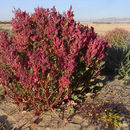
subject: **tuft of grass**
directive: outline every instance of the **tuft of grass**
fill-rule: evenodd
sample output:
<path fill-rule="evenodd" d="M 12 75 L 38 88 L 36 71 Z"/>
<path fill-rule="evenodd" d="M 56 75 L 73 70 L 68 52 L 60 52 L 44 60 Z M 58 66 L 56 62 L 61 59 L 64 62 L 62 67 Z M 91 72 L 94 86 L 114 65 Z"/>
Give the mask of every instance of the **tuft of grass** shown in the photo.
<path fill-rule="evenodd" d="M 5 99 L 5 95 L 3 91 L 0 91 L 0 100 L 1 100 Z"/>
<path fill-rule="evenodd" d="M 85 104 L 81 106 L 80 110 L 79 110 L 81 114 L 82 117 L 88 119 L 89 123 L 89 124 L 94 125 L 101 125 L 103 127 L 118 127 L 122 124 L 120 112 L 122 111 L 120 111 L 118 106 L 122 104 L 118 104 L 107 102 L 105 102 L 101 104 L 99 101 L 93 100 L 87 100 Z"/>

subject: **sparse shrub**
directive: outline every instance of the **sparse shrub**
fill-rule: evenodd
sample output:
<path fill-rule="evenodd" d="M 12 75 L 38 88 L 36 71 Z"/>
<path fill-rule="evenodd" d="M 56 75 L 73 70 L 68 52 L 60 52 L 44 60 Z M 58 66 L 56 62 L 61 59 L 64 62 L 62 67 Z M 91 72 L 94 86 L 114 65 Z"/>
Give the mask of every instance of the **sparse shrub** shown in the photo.
<path fill-rule="evenodd" d="M 109 31 L 105 34 L 104 38 L 109 41 L 109 44 L 112 45 L 118 45 L 119 46 L 123 44 L 121 43 L 126 43 L 129 39 L 130 34 L 129 33 L 127 30 L 121 28 L 117 28 L 111 31 Z"/>
<path fill-rule="evenodd" d="M 102 114 L 101 120 L 104 122 L 103 125 L 109 127 L 107 126 L 115 127 L 119 127 L 121 124 L 121 118 L 118 114 L 111 110 L 111 111 L 108 112 L 104 112 L 103 116 Z M 107 111 L 107 110 L 106 109 L 106 111 Z"/>
<path fill-rule="evenodd" d="M 5 94 L 14 100 L 17 104 L 22 106 L 26 110 L 33 110 L 37 115 L 43 111 L 56 107 L 61 104 L 65 100 L 69 100 L 73 94 L 76 95 L 79 90 L 82 94 L 86 94 L 86 88 L 89 88 L 90 82 L 91 80 L 96 78 L 100 73 L 103 58 L 109 46 L 107 41 L 99 38 L 95 32 L 93 28 L 89 28 L 80 24 L 75 22 L 73 18 L 74 15 L 70 8 L 66 13 L 62 14 L 58 13 L 54 7 L 51 10 L 47 9 L 40 8 L 36 8 L 34 13 L 30 15 L 27 12 L 23 12 L 19 9 L 14 11 L 15 13 L 15 18 L 12 19 L 12 24 L 13 28 L 11 37 L 8 37 L 8 32 L 0 32 L 0 82 L 5 90 Z"/>
<path fill-rule="evenodd" d="M 127 47 L 122 49 L 124 49 L 123 53 L 124 51 L 124 58 L 121 63 L 120 66 L 118 73 L 121 79 L 122 78 L 126 78 L 130 77 L 130 48 L 128 45 Z M 129 45 L 130 45 L 130 44 L 129 43 Z"/>
<path fill-rule="evenodd" d="M 80 111 L 82 117 L 88 119 L 89 123 L 89 124 L 94 125 L 101 125 L 103 127 L 118 127 L 120 126 L 122 122 L 121 119 L 121 115 L 120 115 L 122 111 L 120 106 L 122 105 L 117 103 L 107 102 L 102 103 L 98 101 L 94 100 L 90 100 L 90 99 L 86 101 L 87 102 L 83 104 L 79 110 L 79 113 Z"/>
<path fill-rule="evenodd" d="M 126 54 L 126 49 L 125 51 L 124 47 L 115 46 L 111 46 L 108 50 L 108 54 L 105 58 L 105 63 L 103 67 L 102 72 L 107 75 L 114 75 L 112 76 L 119 74 L 119 72 L 121 64 L 125 58 Z"/>
<path fill-rule="evenodd" d="M 121 78 L 128 76 L 129 74 L 129 59 L 130 51 L 129 53 L 130 48 L 129 47 L 129 43 L 128 41 L 130 37 L 129 32 L 125 30 L 121 29 L 118 29 L 118 28 L 112 31 L 107 32 L 104 38 L 108 40 L 109 40 L 109 42 L 111 46 L 108 51 L 108 55 L 105 58 L 105 63 L 103 68 L 103 72 L 106 74 L 112 75 L 116 75 L 119 74 Z"/>

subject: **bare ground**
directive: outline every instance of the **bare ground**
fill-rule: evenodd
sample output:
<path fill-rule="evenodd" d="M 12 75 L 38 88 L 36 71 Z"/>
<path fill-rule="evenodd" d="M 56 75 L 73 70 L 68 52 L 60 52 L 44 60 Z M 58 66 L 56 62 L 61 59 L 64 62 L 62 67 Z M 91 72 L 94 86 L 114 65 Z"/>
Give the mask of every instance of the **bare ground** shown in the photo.
<path fill-rule="evenodd" d="M 104 34 L 108 31 L 114 30 L 116 28 L 121 28 L 126 30 L 130 32 L 130 23 L 95 23 L 85 22 L 81 22 L 82 25 L 83 23 L 83 25 L 91 27 L 91 26 L 94 27 L 95 31 L 96 32 L 101 35 L 106 35 Z"/>
<path fill-rule="evenodd" d="M 122 80 L 114 79 L 116 80 L 105 82 L 105 86 L 101 89 L 99 94 L 95 97 L 95 100 L 103 101 L 107 101 L 116 100 L 114 101 L 123 103 L 123 105 L 122 107 L 124 111 L 122 114 L 124 118 L 123 119 L 123 124 L 119 127 L 121 128 L 103 128 L 100 126 L 93 126 L 89 125 L 87 119 L 83 119 L 80 115 L 76 114 L 77 115 L 71 115 L 72 117 L 70 122 L 66 124 L 62 121 L 59 121 L 55 115 L 51 111 L 47 112 L 44 113 L 42 117 L 38 120 L 37 119 L 37 123 L 33 123 L 34 121 L 37 117 L 35 116 L 30 112 L 23 111 L 19 111 L 19 110 L 16 104 L 8 100 L 8 98 L 5 99 L 0 101 L 0 130 L 102 130 L 129 130 L 130 128 L 130 86 L 124 86 Z"/>

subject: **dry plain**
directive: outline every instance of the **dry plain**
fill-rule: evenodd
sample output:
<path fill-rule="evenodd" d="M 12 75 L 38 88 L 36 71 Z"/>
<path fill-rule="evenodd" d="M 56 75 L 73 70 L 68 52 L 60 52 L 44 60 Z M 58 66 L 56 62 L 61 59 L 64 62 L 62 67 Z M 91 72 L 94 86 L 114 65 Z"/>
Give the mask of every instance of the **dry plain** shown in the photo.
<path fill-rule="evenodd" d="M 130 23 L 97 23 L 99 22 L 95 23 L 83 22 L 81 22 L 81 24 L 91 27 L 91 26 L 94 27 L 95 31 L 101 35 L 103 35 L 108 31 L 112 30 L 116 28 L 121 28 L 126 30 L 130 32 Z"/>
<path fill-rule="evenodd" d="M 11 30 L 12 29 L 11 24 L 1 24 L 0 22 L 0 29 Z"/>
<path fill-rule="evenodd" d="M 103 35 L 108 31 L 112 30 L 116 28 L 121 28 L 126 30 L 130 32 L 130 23 L 97 23 L 99 22 L 95 23 L 83 22 L 80 23 L 89 27 L 92 27 L 90 26 L 94 27 L 95 31 L 101 35 Z"/>
<path fill-rule="evenodd" d="M 95 31 L 96 32 L 100 34 L 101 35 L 103 35 L 108 31 L 112 30 L 116 28 L 121 28 L 126 30 L 130 32 L 130 23 L 104 23 L 96 22 L 92 23 L 88 22 L 80 22 L 80 23 L 89 27 L 92 27 L 90 26 L 94 27 Z M 8 30 L 11 30 L 12 26 L 11 28 L 11 24 L 0 24 L 0 28 Z"/>

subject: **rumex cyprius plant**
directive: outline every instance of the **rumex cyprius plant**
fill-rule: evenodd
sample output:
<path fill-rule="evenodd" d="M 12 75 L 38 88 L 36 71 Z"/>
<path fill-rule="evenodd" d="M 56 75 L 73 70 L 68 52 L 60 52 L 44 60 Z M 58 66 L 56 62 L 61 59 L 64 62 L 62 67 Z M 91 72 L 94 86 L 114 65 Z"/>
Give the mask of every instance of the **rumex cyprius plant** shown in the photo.
<path fill-rule="evenodd" d="M 98 37 L 93 28 L 89 28 L 78 23 L 73 19 L 74 15 L 70 8 L 66 13 L 61 14 L 56 11 L 55 6 L 51 9 L 36 8 L 34 13 L 30 15 L 24 11 L 23 13 L 20 9 L 14 11 L 16 17 L 12 19 L 12 37 L 8 38 L 8 34 L 5 32 L 0 32 L 0 83 L 5 89 L 5 93 L 11 98 L 16 101 L 18 105 L 22 105 L 23 109 L 34 110 L 36 114 L 38 114 L 46 110 L 51 109 L 59 105 L 65 100 L 69 100 L 74 93 L 82 86 L 83 87 L 79 90 L 86 94 L 85 89 L 89 87 L 90 80 L 97 77 L 100 73 L 101 63 L 108 48 L 109 47 L 108 42 Z M 78 79 L 82 79 L 83 82 L 79 82 Z"/>

